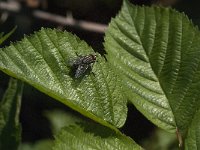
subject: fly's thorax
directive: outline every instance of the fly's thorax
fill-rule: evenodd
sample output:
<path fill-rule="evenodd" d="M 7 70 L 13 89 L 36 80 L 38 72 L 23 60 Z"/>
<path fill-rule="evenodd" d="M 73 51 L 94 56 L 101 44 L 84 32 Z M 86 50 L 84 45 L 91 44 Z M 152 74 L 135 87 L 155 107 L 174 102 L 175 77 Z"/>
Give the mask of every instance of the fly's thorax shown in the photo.
<path fill-rule="evenodd" d="M 96 60 L 96 55 L 91 54 L 89 55 L 84 56 L 84 58 L 82 60 L 83 63 L 86 64 L 90 64 L 95 62 Z"/>

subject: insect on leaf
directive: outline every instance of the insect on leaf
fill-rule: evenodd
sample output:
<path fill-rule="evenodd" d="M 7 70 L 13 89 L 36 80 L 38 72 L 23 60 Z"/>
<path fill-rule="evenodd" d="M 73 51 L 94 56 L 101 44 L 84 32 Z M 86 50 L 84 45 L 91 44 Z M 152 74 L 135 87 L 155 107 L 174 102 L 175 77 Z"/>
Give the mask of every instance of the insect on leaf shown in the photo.
<path fill-rule="evenodd" d="M 77 80 L 72 76 L 70 74 L 72 68 L 68 62 L 73 58 L 77 58 L 76 54 L 82 56 L 86 56 L 90 54 L 94 54 L 94 51 L 83 41 L 82 41 L 77 37 L 67 32 L 63 32 L 58 30 L 46 29 L 41 29 L 41 30 L 28 37 L 26 37 L 21 41 L 0 50 L 0 70 L 16 78 L 24 81 L 30 84 L 39 90 L 43 92 L 68 106 L 86 116 L 100 123 L 116 130 L 116 127 L 121 127 L 125 122 L 127 111 L 126 100 L 121 91 L 122 91 L 118 77 L 110 67 L 110 64 L 105 61 L 100 55 L 97 56 L 98 62 L 95 62 L 90 73 L 83 75 L 81 79 Z"/>

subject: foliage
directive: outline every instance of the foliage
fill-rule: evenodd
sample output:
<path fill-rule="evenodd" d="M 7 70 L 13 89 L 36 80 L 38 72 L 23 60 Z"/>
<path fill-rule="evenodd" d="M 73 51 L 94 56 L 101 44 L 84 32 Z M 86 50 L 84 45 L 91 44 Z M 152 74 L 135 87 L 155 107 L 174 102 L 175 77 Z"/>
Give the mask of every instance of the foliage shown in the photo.
<path fill-rule="evenodd" d="M 177 132 L 180 145 L 182 145 L 182 137 L 187 139 L 185 143 L 185 147 L 194 147 L 195 150 L 200 143 L 197 137 L 199 122 L 198 123 L 199 115 L 198 111 L 200 105 L 199 98 L 200 78 L 199 74 L 200 50 L 200 36 L 199 31 L 184 14 L 179 13 L 173 9 L 156 7 L 140 7 L 132 5 L 126 1 L 125 1 L 122 9 L 118 16 L 114 19 L 112 21 L 107 32 L 105 40 L 105 47 L 108 53 L 108 59 L 121 75 L 124 85 L 127 90 L 126 94 L 131 102 L 150 120 L 157 125 L 166 130 L 172 132 Z"/>
<path fill-rule="evenodd" d="M 16 150 L 19 145 L 21 141 L 21 127 L 19 121 L 19 116 L 21 103 L 21 99 L 23 88 L 23 84 L 22 82 L 12 78 L 10 78 L 9 84 L 7 89 L 1 101 L 0 102 L 0 149 L 3 149 Z M 10 32 L 4 35 L 4 33 L 0 33 L 0 45 L 8 38 L 11 36 L 16 29 L 16 27 L 14 27 Z"/>
<path fill-rule="evenodd" d="M 6 92 L 5 93 L 3 98 L 0 103 L 0 149 L 3 149 L 16 150 L 18 146 L 21 141 L 21 127 L 19 121 L 19 114 L 21 102 L 22 91 L 23 87 L 23 83 L 20 81 L 11 78 L 9 84 L 9 86 Z"/>
<path fill-rule="evenodd" d="M 4 35 L 4 33 L 0 33 L 0 45 L 6 40 L 13 34 L 17 27 L 15 26 L 10 32 Z"/>
<path fill-rule="evenodd" d="M 185 15 L 178 12 L 170 8 L 135 6 L 124 0 L 122 8 L 118 15 L 112 20 L 106 33 L 104 46 L 107 53 L 106 57 L 107 61 L 84 42 L 74 35 L 54 29 L 42 29 L 30 36 L 26 37 L 21 41 L 4 48 L 0 49 L 0 70 L 9 75 L 25 82 L 59 101 L 102 125 L 88 123 L 78 124 L 66 127 L 57 134 L 59 128 L 53 128 L 54 133 L 57 133 L 53 150 L 67 149 L 142 149 L 134 141 L 121 133 L 118 128 L 122 127 L 126 119 L 127 113 L 127 99 L 142 113 L 153 123 L 166 131 L 178 134 L 179 145 L 187 149 L 198 149 L 200 142 L 199 124 L 200 120 L 199 110 L 200 104 L 199 100 L 200 78 L 200 32 Z M 93 54 L 97 55 L 97 60 L 88 72 L 78 79 L 74 78 L 74 72 L 71 62 L 81 56 L 89 55 Z M 56 127 L 57 119 L 50 117 L 51 120 Z"/>
<path fill-rule="evenodd" d="M 123 135 L 116 134 L 116 132 L 112 131 L 106 127 L 91 123 L 80 123 L 79 125 L 69 126 L 65 128 L 63 128 L 58 136 L 56 136 L 55 147 L 54 145 L 53 150 L 64 150 L 79 149 L 86 150 L 90 149 L 117 150 L 130 150 L 141 149 L 136 143 L 129 138 Z"/>
<path fill-rule="evenodd" d="M 123 98 L 120 85 L 117 77 L 109 66 L 109 64 L 105 62 L 105 60 L 98 55 L 98 62 L 94 63 L 93 70 L 94 74 L 89 74 L 76 80 L 71 73 L 70 60 L 77 58 L 76 53 L 79 55 L 86 55 L 94 52 L 86 43 L 69 33 L 56 30 L 46 29 L 42 29 L 42 30 L 29 37 L 25 37 L 23 40 L 1 50 L 0 57 L 0 67 L 2 71 L 14 77 L 22 80 L 30 84 L 39 90 L 56 99 L 85 115 L 103 124 L 112 128 L 121 127 L 124 123 L 126 116 L 126 102 Z"/>

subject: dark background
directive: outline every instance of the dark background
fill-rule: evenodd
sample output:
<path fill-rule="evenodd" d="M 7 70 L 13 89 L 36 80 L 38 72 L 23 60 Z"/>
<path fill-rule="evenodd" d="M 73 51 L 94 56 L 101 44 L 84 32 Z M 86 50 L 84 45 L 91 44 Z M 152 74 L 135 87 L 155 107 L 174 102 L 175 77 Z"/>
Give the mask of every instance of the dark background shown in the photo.
<path fill-rule="evenodd" d="M 90 31 L 72 26 L 66 26 L 50 21 L 38 18 L 33 15 L 34 10 L 40 10 L 62 16 L 66 16 L 67 12 L 72 14 L 74 19 L 94 22 L 107 25 L 113 17 L 117 14 L 121 7 L 122 1 L 120 0 L 49 0 L 18 0 L 14 1 L 18 3 L 22 6 L 20 10 L 16 12 L 0 8 L 0 32 L 9 32 L 17 24 L 17 31 L 5 42 L 3 46 L 8 45 L 12 41 L 20 40 L 25 34 L 30 34 L 38 30 L 42 27 L 59 28 L 63 30 L 71 31 L 84 40 L 96 50 L 102 53 L 104 52 L 103 47 L 103 40 L 104 34 Z M 80 115 L 67 107 L 33 88 L 28 85 L 25 85 L 22 103 L 20 120 L 22 124 L 22 138 L 23 142 L 34 142 L 41 139 L 52 137 L 52 134 L 50 129 L 48 120 L 44 117 L 43 112 L 46 110 L 51 110 L 57 108 L 72 112 L 78 115 Z M 135 109 L 133 105 L 129 105 L 127 121 L 121 131 L 133 138 L 136 142 L 141 143 L 145 139 L 149 138 L 153 134 L 156 127 L 151 123 L 139 112 Z M 132 3 L 140 5 L 155 5 L 170 6 L 188 15 L 196 25 L 200 25 L 200 1 L 194 0 L 145 0 L 131 0 Z M 6 75 L 0 72 L 0 96 L 2 96 L 6 88 L 9 77 Z M 9 1 L 4 0 L 5 3 Z"/>

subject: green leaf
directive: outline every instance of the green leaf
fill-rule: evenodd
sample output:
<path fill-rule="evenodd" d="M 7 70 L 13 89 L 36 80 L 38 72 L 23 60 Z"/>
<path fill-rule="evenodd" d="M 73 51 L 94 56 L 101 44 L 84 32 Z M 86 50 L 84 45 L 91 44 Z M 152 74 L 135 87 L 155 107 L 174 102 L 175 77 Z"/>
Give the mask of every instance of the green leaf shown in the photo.
<path fill-rule="evenodd" d="M 39 90 L 67 105 L 75 110 L 92 119 L 98 122 L 116 130 L 115 126 L 120 127 L 124 124 L 127 112 L 126 100 L 122 94 L 121 89 L 120 82 L 116 75 L 104 58 L 97 54 L 97 60 L 92 67 L 92 71 L 82 77 L 84 78 L 76 79 L 71 74 L 72 67 L 70 65 L 70 61 L 77 58 L 76 52 L 79 55 L 86 55 L 94 53 L 92 48 L 75 36 L 69 33 L 56 30 L 46 29 L 42 29 L 42 30 L 29 37 L 25 37 L 22 41 L 5 48 L 0 49 L 0 69 L 4 72 L 18 79 L 20 79 L 30 84 Z"/>
<path fill-rule="evenodd" d="M 60 110 L 54 110 L 52 111 L 47 111 L 46 110 L 45 115 L 50 122 L 51 126 L 51 129 L 55 135 L 56 134 L 61 130 L 59 129 L 63 128 L 65 126 L 73 125 L 77 122 L 80 122 L 81 120 L 80 118 L 75 115 L 71 113 Z"/>
<path fill-rule="evenodd" d="M 38 141 L 33 144 L 31 143 L 24 143 L 20 145 L 19 150 L 51 150 L 53 145 L 53 141 L 52 140 L 44 139 L 39 141 Z"/>
<path fill-rule="evenodd" d="M 200 135 L 198 128 L 199 122 L 198 111 L 200 107 L 200 64 L 200 32 L 185 15 L 178 12 L 170 8 L 150 7 L 143 7 L 132 5 L 128 1 L 124 1 L 122 9 L 115 19 L 112 20 L 106 33 L 105 42 L 105 47 L 108 54 L 108 59 L 111 63 L 119 72 L 123 81 L 123 84 L 127 91 L 126 93 L 130 100 L 147 118 L 160 127 L 168 131 L 173 131 L 177 128 L 177 132 L 181 143 L 181 136 L 187 137 L 191 135 L 193 129 L 193 144 L 200 145 L 198 138 Z M 190 143 L 188 147 L 192 146 Z"/>
<path fill-rule="evenodd" d="M 143 145 L 144 149 L 153 150 L 181 150 L 178 147 L 177 138 L 176 140 L 176 135 L 172 133 L 170 133 L 160 129 L 158 129 L 154 130 L 151 134 L 151 136 L 146 139 L 142 142 L 142 147 Z"/>
<path fill-rule="evenodd" d="M 23 85 L 24 84 L 19 81 L 11 78 L 9 84 L 7 91 L 6 91 L 2 100 L 0 103 L 0 149 L 5 150 L 7 149 L 12 150 L 16 150 L 21 140 L 21 127 L 19 121 L 19 114 L 21 102 L 21 100 Z"/>
<path fill-rule="evenodd" d="M 66 127 L 62 129 L 60 133 L 56 136 L 55 144 L 53 148 L 53 150 L 70 150 L 74 149 L 81 150 L 129 150 L 138 150 L 143 149 L 139 146 L 133 141 L 128 137 L 124 136 L 126 135 L 117 134 L 108 128 L 90 123 L 80 123 L 79 125 Z"/>
<path fill-rule="evenodd" d="M 186 139 L 185 140 L 185 149 L 187 150 L 191 149 L 191 150 L 195 149 L 199 149 L 200 145 L 200 110 L 198 110 L 193 118 L 188 130 Z"/>
<path fill-rule="evenodd" d="M 8 38 L 13 34 L 17 27 L 16 25 L 10 32 L 5 35 L 2 34 L 4 33 L 0 33 L 0 45 Z"/>

